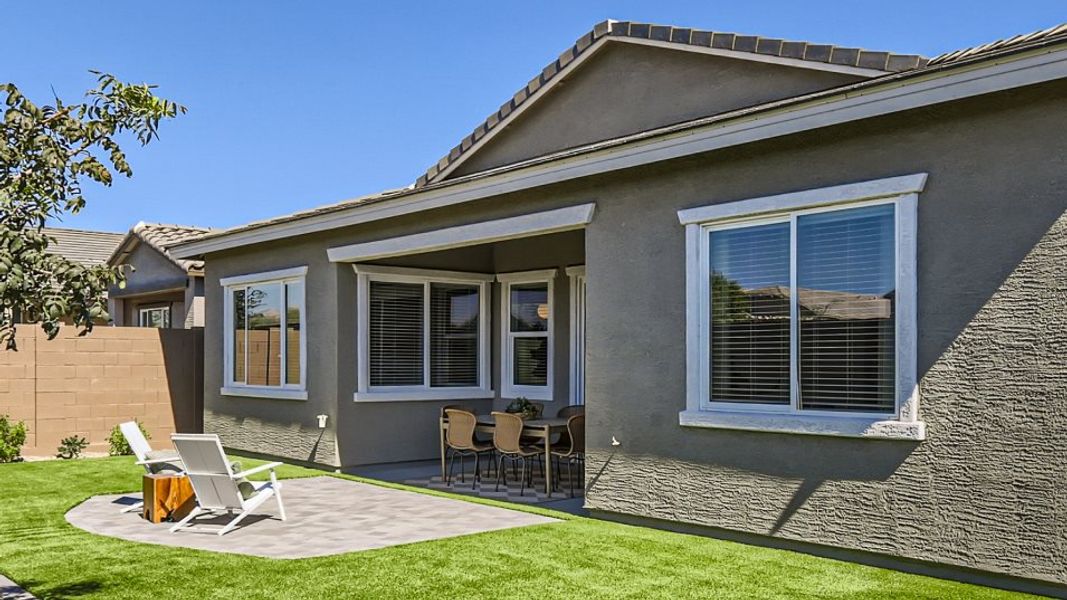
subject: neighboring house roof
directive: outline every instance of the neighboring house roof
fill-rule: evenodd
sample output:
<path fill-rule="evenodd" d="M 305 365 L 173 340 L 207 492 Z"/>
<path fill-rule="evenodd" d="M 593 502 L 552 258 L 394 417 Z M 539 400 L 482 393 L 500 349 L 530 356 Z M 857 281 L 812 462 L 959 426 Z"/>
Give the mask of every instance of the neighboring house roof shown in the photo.
<path fill-rule="evenodd" d="M 800 105 L 817 103 L 823 105 L 855 97 L 859 93 L 873 93 L 875 89 L 894 88 L 914 82 L 921 83 L 931 74 L 981 63 L 993 66 L 1003 57 L 1067 42 L 1067 23 L 1029 34 L 1011 37 L 984 45 L 943 54 L 914 68 L 871 78 L 848 85 L 767 103 L 610 139 L 529 159 L 480 172 L 440 181 L 426 183 L 426 174 L 421 177 L 422 184 L 367 195 L 206 234 L 197 241 L 207 241 L 241 234 L 237 239 L 247 236 L 257 229 L 276 228 L 280 231 L 273 239 L 287 236 L 281 230 L 300 231 L 295 222 L 328 216 L 338 227 L 346 224 L 337 213 L 386 202 L 434 192 L 548 163 L 561 163 L 580 156 L 616 150 L 621 147 L 669 137 L 711 127 L 724 128 L 728 123 L 749 121 L 765 114 L 775 114 L 779 111 L 798 110 Z M 197 244 L 179 251 L 184 255 L 194 256 Z M 374 212 L 390 213 L 385 207 Z M 235 241 L 232 246 L 243 245 Z"/>
<path fill-rule="evenodd" d="M 520 111 L 544 94 L 537 94 L 564 77 L 587 55 L 603 47 L 602 40 L 635 41 L 653 42 L 681 49 L 719 51 L 723 54 L 739 58 L 764 59 L 771 57 L 826 67 L 845 67 L 857 75 L 874 76 L 924 67 L 928 59 L 915 54 L 903 54 L 782 39 L 633 22 L 608 20 L 597 24 L 591 31 L 578 38 L 574 45 L 549 64 L 523 88 L 478 126 L 445 156 L 418 178 L 416 187 L 439 181 L 494 131 L 507 125 Z"/>
<path fill-rule="evenodd" d="M 46 227 L 43 232 L 52 237 L 55 241 L 49 247 L 50 252 L 64 257 L 74 262 L 87 266 L 101 265 L 106 263 L 124 237 L 123 233 L 118 233 Z"/>
<path fill-rule="evenodd" d="M 210 233 L 213 229 L 201 227 L 152 223 L 146 223 L 142 221 L 136 224 L 122 239 L 122 243 L 117 245 L 106 261 L 112 265 L 121 264 L 140 243 L 145 243 L 167 258 L 180 268 L 190 274 L 202 274 L 204 266 L 204 260 L 177 259 L 168 251 L 172 246 L 198 238 L 205 234 Z"/>

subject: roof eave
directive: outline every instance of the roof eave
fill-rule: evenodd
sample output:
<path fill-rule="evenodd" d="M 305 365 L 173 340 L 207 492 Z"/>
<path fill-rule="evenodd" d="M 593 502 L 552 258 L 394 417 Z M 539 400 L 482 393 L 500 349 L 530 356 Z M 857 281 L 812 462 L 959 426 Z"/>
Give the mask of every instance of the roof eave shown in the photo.
<path fill-rule="evenodd" d="M 810 110 L 840 113 L 839 104 L 862 97 L 899 92 L 903 88 L 958 76 L 967 83 L 948 101 L 1067 77 L 1067 57 L 1057 55 L 1067 50 L 1067 38 L 1049 42 L 916 71 L 895 74 L 845 87 L 774 102 L 722 115 L 603 142 L 546 157 L 542 157 L 405 191 L 374 201 L 338 206 L 336 210 L 308 215 L 300 218 L 226 232 L 173 246 L 170 251 L 178 258 L 199 257 L 207 253 L 264 241 L 299 235 L 310 230 L 331 229 L 413 212 L 394 208 L 402 202 L 412 206 L 422 197 L 422 210 L 545 184 L 530 184 L 545 170 L 559 172 L 558 182 L 595 173 L 625 168 L 719 148 L 831 125 L 835 122 L 769 130 L 753 133 L 764 122 L 784 114 Z M 745 128 L 726 145 L 694 144 L 702 131 L 724 137 L 731 124 L 741 124 Z M 916 94 L 898 93 L 887 109 L 875 114 L 885 114 L 924 105 Z M 653 144 L 672 146 L 673 152 L 652 160 L 647 154 Z M 600 171 L 574 166 L 582 158 L 604 168 Z M 974 74 L 987 70 L 1006 69 L 1013 65 L 1019 68 L 1006 74 Z M 982 87 L 973 82 L 997 76 L 996 81 Z M 839 121 L 844 122 L 868 118 L 863 115 Z M 530 172 L 541 169 L 524 178 L 521 172 Z M 440 198 L 447 194 L 452 197 L 450 202 Z M 1035 64 L 1019 66 L 1024 60 Z M 519 185 L 515 181 L 525 181 L 526 187 Z"/>

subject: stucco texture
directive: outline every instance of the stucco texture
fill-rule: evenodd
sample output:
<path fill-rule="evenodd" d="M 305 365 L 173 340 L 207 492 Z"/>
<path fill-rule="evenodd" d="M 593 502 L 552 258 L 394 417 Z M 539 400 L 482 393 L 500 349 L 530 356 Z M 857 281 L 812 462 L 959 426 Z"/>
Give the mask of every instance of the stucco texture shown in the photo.
<path fill-rule="evenodd" d="M 1067 205 L 1067 144 L 1059 133 L 1067 123 L 1060 83 L 750 146 L 677 163 L 675 168 L 618 177 L 599 203 L 596 221 L 587 229 L 588 302 L 588 506 L 593 509 L 678 521 L 1065 583 L 1065 416 L 1067 412 L 1067 228 L 1063 215 Z M 931 174 L 919 201 L 918 283 L 920 416 L 928 425 L 927 442 L 910 443 L 687 428 L 679 427 L 677 413 L 685 408 L 684 237 L 673 209 L 916 172 Z"/>
<path fill-rule="evenodd" d="M 413 402 L 387 406 L 355 404 L 355 276 L 349 266 L 327 263 L 326 248 L 588 202 L 598 205 L 583 240 L 587 279 L 587 505 L 595 510 L 664 519 L 971 568 L 1067 585 L 1067 549 L 1064 544 L 1067 387 L 1064 350 L 1067 339 L 1067 163 L 1065 83 L 1053 83 L 821 130 L 354 227 L 213 254 L 208 257 L 205 395 L 207 431 L 220 430 L 227 445 L 307 460 L 315 435 L 314 414 L 332 415 L 324 440 L 336 437 L 339 455 L 320 445 L 314 459 L 327 465 L 403 459 L 408 437 L 390 438 L 390 432 L 418 429 L 422 443 L 432 444 L 439 402 Z M 920 415 L 929 429 L 922 443 L 683 428 L 677 420 L 685 405 L 685 240 L 677 209 L 920 172 L 930 173 L 919 203 L 918 280 Z M 307 264 L 309 400 L 291 401 L 220 397 L 222 340 L 219 277 Z M 450 256 L 423 257 L 446 265 L 463 255 L 480 269 L 497 266 L 484 250 L 467 249 Z M 543 261 L 530 249 L 519 254 L 528 269 L 565 265 L 570 255 Z"/>

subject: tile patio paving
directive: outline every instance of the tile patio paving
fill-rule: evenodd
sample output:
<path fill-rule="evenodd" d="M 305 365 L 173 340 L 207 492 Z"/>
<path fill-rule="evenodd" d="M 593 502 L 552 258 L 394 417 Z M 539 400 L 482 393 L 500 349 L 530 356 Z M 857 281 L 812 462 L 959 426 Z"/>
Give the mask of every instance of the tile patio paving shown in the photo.
<path fill-rule="evenodd" d="M 391 489 L 327 476 L 302 479 L 283 480 L 282 492 L 288 519 L 283 522 L 276 516 L 276 503 L 269 499 L 255 514 L 248 517 L 233 531 L 221 537 L 214 534 L 227 519 L 199 518 L 196 525 L 171 534 L 167 523 L 154 525 L 143 520 L 139 512 L 121 513 L 120 509 L 140 495 L 113 495 L 92 497 L 66 513 L 67 522 L 86 531 L 133 541 L 274 558 L 303 558 L 336 554 L 517 527 L 553 523 L 557 520 L 532 514 L 407 491 Z"/>

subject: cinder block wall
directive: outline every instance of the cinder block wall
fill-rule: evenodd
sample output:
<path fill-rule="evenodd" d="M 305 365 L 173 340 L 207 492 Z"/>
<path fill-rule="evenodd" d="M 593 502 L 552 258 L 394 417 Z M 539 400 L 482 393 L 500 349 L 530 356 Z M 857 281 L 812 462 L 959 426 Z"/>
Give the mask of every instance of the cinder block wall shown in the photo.
<path fill-rule="evenodd" d="M 112 427 L 118 423 L 136 418 L 144 424 L 156 447 L 170 447 L 169 436 L 176 431 L 195 432 L 202 430 L 202 357 L 203 339 L 202 330 L 160 330 L 145 328 L 97 327 L 87 336 L 79 337 L 73 327 L 65 327 L 57 338 L 49 340 L 37 326 L 20 325 L 17 335 L 18 351 L 0 351 L 0 413 L 25 422 L 30 430 L 23 456 L 53 456 L 61 439 L 71 435 L 83 436 L 90 442 L 89 451 L 107 451 L 106 439 Z"/>

